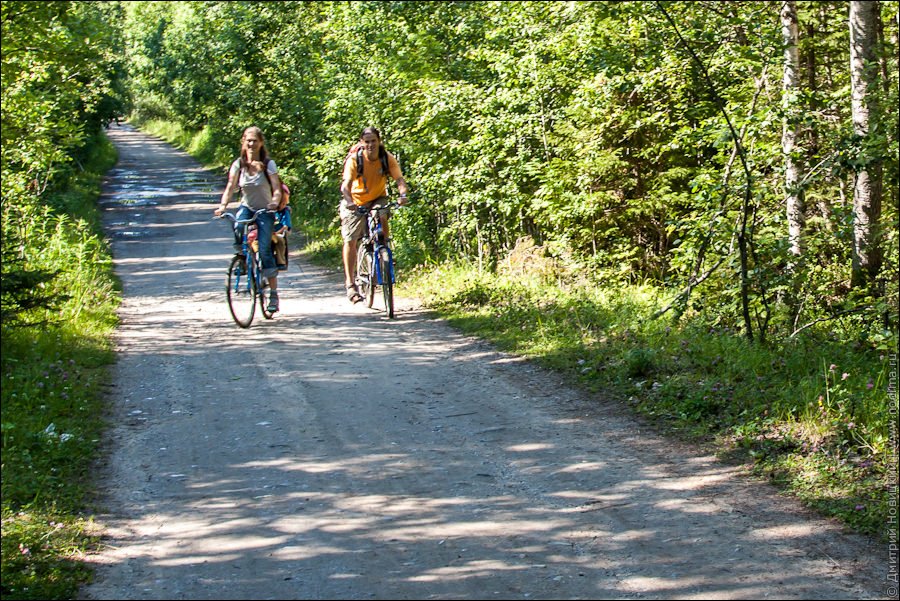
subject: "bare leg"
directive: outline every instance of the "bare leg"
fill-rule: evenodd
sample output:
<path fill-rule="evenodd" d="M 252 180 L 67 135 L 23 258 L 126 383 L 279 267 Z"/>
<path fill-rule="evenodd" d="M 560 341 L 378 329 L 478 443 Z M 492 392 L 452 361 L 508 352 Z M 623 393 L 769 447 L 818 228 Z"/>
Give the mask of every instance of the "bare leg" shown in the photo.
<path fill-rule="evenodd" d="M 355 285 L 355 272 L 357 256 L 357 245 L 356 241 L 348 242 L 345 241 L 343 247 L 343 257 L 345 276 L 345 284 L 348 288 Z"/>

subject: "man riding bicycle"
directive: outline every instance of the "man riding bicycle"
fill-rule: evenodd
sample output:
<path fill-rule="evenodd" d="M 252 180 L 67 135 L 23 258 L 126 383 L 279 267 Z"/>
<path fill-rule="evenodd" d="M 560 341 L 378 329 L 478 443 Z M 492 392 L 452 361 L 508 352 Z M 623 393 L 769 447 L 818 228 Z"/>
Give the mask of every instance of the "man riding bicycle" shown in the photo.
<path fill-rule="evenodd" d="M 357 211 L 358 207 L 376 208 L 386 205 L 388 201 L 386 194 L 388 174 L 393 178 L 400 193 L 398 203 L 403 206 L 407 201 L 407 186 L 396 158 L 384 148 L 379 131 L 373 127 L 367 127 L 361 133 L 358 144 L 353 147 L 345 160 L 341 187 L 342 201 L 340 207 L 341 227 L 343 242 L 343 260 L 348 300 L 354 304 L 364 300 L 355 284 L 357 255 L 357 244 L 365 232 L 366 218 Z M 381 219 L 386 239 L 389 231 L 387 222 L 388 215 L 384 214 Z"/>

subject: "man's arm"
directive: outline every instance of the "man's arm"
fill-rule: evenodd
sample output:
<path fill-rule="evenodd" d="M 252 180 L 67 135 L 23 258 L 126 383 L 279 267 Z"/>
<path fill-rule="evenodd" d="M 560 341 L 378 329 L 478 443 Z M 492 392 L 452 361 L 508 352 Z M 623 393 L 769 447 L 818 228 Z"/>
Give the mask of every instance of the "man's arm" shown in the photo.
<path fill-rule="evenodd" d="M 352 182 L 355 177 L 355 162 L 348 157 L 345 160 L 341 185 L 340 190 L 345 207 L 351 208 L 355 206 L 354 202 L 351 195 L 351 190 Z"/>
<path fill-rule="evenodd" d="M 353 208 L 355 204 L 350 193 L 352 180 L 348 179 L 344 179 L 341 185 L 340 189 L 343 200 L 345 206 Z"/>
<path fill-rule="evenodd" d="M 398 204 L 403 205 L 407 203 L 407 196 L 408 188 L 399 165 L 392 153 L 388 153 L 388 165 L 391 176 L 396 183 L 400 196 Z"/>
<path fill-rule="evenodd" d="M 407 202 L 407 197 L 408 187 L 406 183 L 404 178 L 401 176 L 395 180 L 397 185 L 398 190 L 400 194 L 398 202 L 399 205 L 405 205 Z"/>

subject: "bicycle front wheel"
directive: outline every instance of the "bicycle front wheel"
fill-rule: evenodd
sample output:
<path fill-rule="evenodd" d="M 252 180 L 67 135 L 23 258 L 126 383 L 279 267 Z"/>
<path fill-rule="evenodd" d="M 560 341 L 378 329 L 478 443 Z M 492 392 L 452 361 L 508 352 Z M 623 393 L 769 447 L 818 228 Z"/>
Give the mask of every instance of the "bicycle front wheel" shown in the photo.
<path fill-rule="evenodd" d="M 389 318 L 394 318 L 393 277 L 393 272 L 391 256 L 387 248 L 381 248 L 378 255 L 379 267 L 385 310 Z"/>
<path fill-rule="evenodd" d="M 230 263 L 227 275 L 226 289 L 229 308 L 234 321 L 242 328 L 249 328 L 254 316 L 258 291 L 254 276 L 248 273 L 248 263 L 243 255 L 235 255 Z"/>

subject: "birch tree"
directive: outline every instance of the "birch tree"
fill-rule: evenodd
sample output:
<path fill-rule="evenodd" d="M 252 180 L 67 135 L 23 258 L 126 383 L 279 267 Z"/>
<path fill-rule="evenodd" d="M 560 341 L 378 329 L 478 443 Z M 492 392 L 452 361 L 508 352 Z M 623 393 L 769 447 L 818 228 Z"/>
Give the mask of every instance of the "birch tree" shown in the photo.
<path fill-rule="evenodd" d="M 854 233 L 852 260 L 852 286 L 857 287 L 873 283 L 881 266 L 878 225 L 881 212 L 882 190 L 882 165 L 878 157 L 872 157 L 870 149 L 874 146 L 869 138 L 875 131 L 878 117 L 876 93 L 878 63 L 876 53 L 879 2 L 851 1 L 849 12 L 850 42 L 851 102 L 854 135 L 859 137 L 862 149 L 860 164 L 856 172 L 853 203 Z"/>
<path fill-rule="evenodd" d="M 800 71 L 798 51 L 798 22 L 796 2 L 792 0 L 787 0 L 782 4 L 781 13 L 782 37 L 784 57 L 783 90 L 782 105 L 784 110 L 782 144 L 785 163 L 785 175 L 786 207 L 790 253 L 796 257 L 802 256 L 802 234 L 805 218 L 805 211 L 803 193 L 799 186 L 799 167 L 795 152 L 795 148 L 798 131 L 797 117 Z"/>

